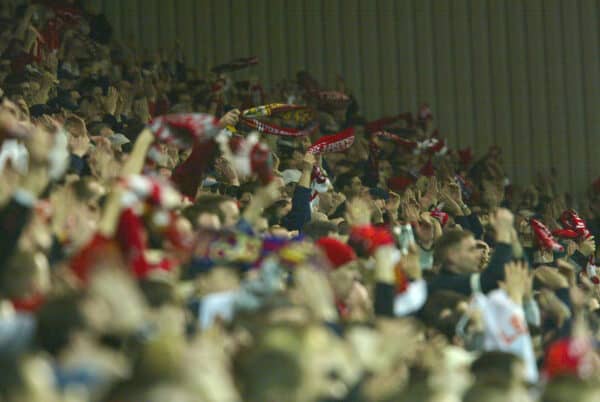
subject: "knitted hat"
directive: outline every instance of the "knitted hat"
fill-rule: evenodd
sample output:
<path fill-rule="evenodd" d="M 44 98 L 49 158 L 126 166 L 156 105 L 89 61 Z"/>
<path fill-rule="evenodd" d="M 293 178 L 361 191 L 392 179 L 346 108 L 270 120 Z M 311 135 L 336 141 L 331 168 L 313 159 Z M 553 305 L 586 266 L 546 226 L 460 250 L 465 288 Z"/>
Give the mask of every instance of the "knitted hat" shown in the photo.
<path fill-rule="evenodd" d="M 348 263 L 357 259 L 356 254 L 352 248 L 346 244 L 332 237 L 323 237 L 316 241 L 316 245 L 323 250 L 327 257 L 333 268 L 336 269 Z"/>
<path fill-rule="evenodd" d="M 354 227 L 351 231 L 348 243 L 356 250 L 358 255 L 362 257 L 371 256 L 380 246 L 393 245 L 395 241 L 393 236 L 386 228 L 378 227 L 371 225 L 365 225 L 363 226 Z"/>

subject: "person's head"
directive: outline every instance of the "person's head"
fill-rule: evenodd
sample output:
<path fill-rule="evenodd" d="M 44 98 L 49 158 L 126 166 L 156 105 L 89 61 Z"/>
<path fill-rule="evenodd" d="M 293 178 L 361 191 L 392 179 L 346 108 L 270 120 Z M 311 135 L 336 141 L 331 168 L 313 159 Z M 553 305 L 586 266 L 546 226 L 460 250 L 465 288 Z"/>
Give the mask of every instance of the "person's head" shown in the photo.
<path fill-rule="evenodd" d="M 510 387 L 515 385 L 524 384 L 524 365 L 521 359 L 512 353 L 497 351 L 489 351 L 481 354 L 471 365 L 471 372 L 477 382 L 493 386 Z"/>
<path fill-rule="evenodd" d="M 285 400 L 297 401 L 293 396 L 301 384 L 301 379 L 302 370 L 299 361 L 291 354 L 274 348 L 262 347 L 253 349 L 240 355 L 235 365 L 236 378 L 239 378 L 241 391 L 248 402 L 273 402 Z"/>
<path fill-rule="evenodd" d="M 323 220 L 318 220 L 309 222 L 304 226 L 303 231 L 304 235 L 309 238 L 315 240 L 324 237 L 331 237 L 337 235 L 338 231 L 338 228 L 336 224 L 332 222 Z"/>
<path fill-rule="evenodd" d="M 456 340 L 456 329 L 457 325 L 467 308 L 467 303 L 468 299 L 463 295 L 452 291 L 437 291 L 429 296 L 420 314 L 421 319 L 427 327 L 436 331 L 445 336 L 448 341 Z"/>
<path fill-rule="evenodd" d="M 434 258 L 435 264 L 439 265 L 455 273 L 466 273 L 478 271 L 481 259 L 481 252 L 478 248 L 474 237 L 470 232 L 456 229 L 445 232 L 435 243 Z"/>
<path fill-rule="evenodd" d="M 50 287 L 50 275 L 48 262 L 44 254 L 37 252 L 19 251 L 10 258 L 1 271 L 1 292 L 4 297 L 11 299 L 22 299 L 47 293 Z"/>
<path fill-rule="evenodd" d="M 17 362 L 12 362 L 9 364 L 5 362 L 0 362 L 0 368 L 3 374 L 0 380 L 0 400 L 5 401 L 52 402 L 57 402 L 62 399 L 56 386 L 55 381 L 55 374 L 50 360 L 41 354 L 30 354 L 24 356 Z"/>
<path fill-rule="evenodd" d="M 280 223 L 281 219 L 291 211 L 292 205 L 291 201 L 287 198 L 283 198 L 275 202 L 265 210 L 264 215 L 268 221 L 269 227 Z"/>
<path fill-rule="evenodd" d="M 79 114 L 87 120 L 92 120 L 98 117 L 101 113 L 96 101 L 90 96 L 86 96 L 81 99 L 79 106 Z"/>
<path fill-rule="evenodd" d="M 351 198 L 360 194 L 362 187 L 362 182 L 360 178 L 350 173 L 346 173 L 338 176 L 337 177 L 334 184 L 334 187 L 341 192 L 348 198 Z"/>
<path fill-rule="evenodd" d="M 36 339 L 38 347 L 45 351 L 51 355 L 56 356 L 69 345 L 75 332 L 82 330 L 88 325 L 84 314 L 81 308 L 84 298 L 79 294 L 71 293 L 48 300 L 37 313 Z"/>
<path fill-rule="evenodd" d="M 474 384 L 465 394 L 463 397 L 463 402 L 504 402 L 508 401 L 523 402 L 531 402 L 530 397 L 524 392 L 521 391 L 503 387 L 496 387 L 485 384 Z"/>
<path fill-rule="evenodd" d="M 590 402 L 600 400 L 600 386 L 597 382 L 585 381 L 573 376 L 562 376 L 552 380 L 547 386 L 540 401 L 543 402 L 560 402 L 564 401 L 575 402 Z"/>
<path fill-rule="evenodd" d="M 219 208 L 222 212 L 224 217 L 223 222 L 223 227 L 234 227 L 239 220 L 240 216 L 240 211 L 237 203 L 234 199 L 226 198 L 219 203 Z"/>
<path fill-rule="evenodd" d="M 90 124 L 88 130 L 90 135 L 95 136 L 109 137 L 114 134 L 114 132 L 110 126 L 106 123 L 100 122 L 95 122 L 97 123 Z"/>
<path fill-rule="evenodd" d="M 184 212 L 184 216 L 196 227 L 207 227 L 218 228 L 213 226 L 218 220 L 218 227 L 232 227 L 239 221 L 240 212 L 237 203 L 232 199 L 228 197 L 219 195 L 208 194 L 198 197 L 193 206 L 188 207 Z"/>

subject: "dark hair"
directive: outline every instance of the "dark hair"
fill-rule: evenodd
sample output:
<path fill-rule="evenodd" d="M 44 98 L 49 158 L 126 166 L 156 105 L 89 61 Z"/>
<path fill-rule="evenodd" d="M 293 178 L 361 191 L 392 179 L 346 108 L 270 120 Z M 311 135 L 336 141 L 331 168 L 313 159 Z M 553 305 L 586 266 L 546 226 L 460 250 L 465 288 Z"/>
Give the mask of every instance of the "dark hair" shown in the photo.
<path fill-rule="evenodd" d="M 511 353 L 499 351 L 488 351 L 480 355 L 471 365 L 471 371 L 477 382 L 484 383 L 488 385 L 504 386 L 512 380 L 514 365 L 522 360 L 518 357 Z"/>
<path fill-rule="evenodd" d="M 182 215 L 189 220 L 193 227 L 197 227 L 197 220 L 200 215 L 204 213 L 214 214 L 218 216 L 220 222 L 222 223 L 225 218 L 224 214 L 220 208 L 220 204 L 227 201 L 232 200 L 228 197 L 215 194 L 206 194 L 208 195 L 203 195 L 197 198 L 196 202 L 191 206 L 187 207 L 182 211 Z"/>
<path fill-rule="evenodd" d="M 493 402 L 502 400 L 506 400 L 506 394 L 510 388 L 506 387 L 500 388 L 501 387 L 491 386 L 487 384 L 474 384 L 465 394 L 463 398 L 463 402 L 477 402 L 486 401 Z"/>
<path fill-rule="evenodd" d="M 111 128 L 111 125 L 106 123 L 107 122 L 92 122 L 87 127 L 90 134 L 95 136 L 97 135 L 101 135 L 101 131 L 106 128 Z"/>
<path fill-rule="evenodd" d="M 473 235 L 468 231 L 457 229 L 453 229 L 446 232 L 437 240 L 435 244 L 434 255 L 434 260 L 436 264 L 442 264 L 446 263 L 447 256 L 448 250 L 457 245 L 464 239 Z"/>
<path fill-rule="evenodd" d="M 337 233 L 338 227 L 335 223 L 327 221 L 311 221 L 306 224 L 303 229 L 303 232 L 305 236 L 311 239 L 316 240 L 320 238 L 328 236 L 332 232 Z"/>
<path fill-rule="evenodd" d="M 263 350 L 252 354 L 248 361 L 239 365 L 236 371 L 240 374 L 235 378 L 240 378 L 241 388 L 246 401 L 251 402 L 260 402 L 280 400 L 282 399 L 272 399 L 283 397 L 287 390 L 291 391 L 297 388 L 300 384 L 301 370 L 297 362 L 289 355 L 280 351 L 274 350 Z"/>
<path fill-rule="evenodd" d="M 598 387 L 597 383 L 582 380 L 574 376 L 560 376 L 555 378 L 548 384 L 540 401 L 543 402 L 561 402 L 565 401 L 574 402 L 582 402 L 587 399 L 594 390 Z"/>
<path fill-rule="evenodd" d="M 341 191 L 346 187 L 350 187 L 352 184 L 352 179 L 357 176 L 351 173 L 342 173 L 344 174 L 337 175 L 336 179 L 334 183 L 334 188 L 335 186 L 336 190 Z"/>
<path fill-rule="evenodd" d="M 279 209 L 287 205 L 290 201 L 286 199 L 282 199 L 275 202 L 264 211 L 263 216 L 267 219 L 269 226 L 276 225 L 280 223 L 282 217 L 279 213 Z"/>
<path fill-rule="evenodd" d="M 28 290 L 29 284 L 34 274 L 36 265 L 34 255 L 32 252 L 24 251 L 18 251 L 12 255 L 6 264 L 5 263 L 0 272 L 0 290 L 3 295 L 9 298 L 22 297 Z"/>
<path fill-rule="evenodd" d="M 139 280 L 139 286 L 149 306 L 153 308 L 158 308 L 162 306 L 174 303 L 176 300 L 175 290 L 172 284 L 164 281 L 148 279 Z"/>
<path fill-rule="evenodd" d="M 460 312 L 456 311 L 458 304 L 469 299 L 465 296 L 453 291 L 444 290 L 435 292 L 429 296 L 419 315 L 424 324 L 429 327 L 434 328 L 445 336 L 448 340 L 452 340 L 456 333 L 456 327 L 462 315 Z M 450 315 L 441 316 L 444 309 L 451 309 Z"/>
<path fill-rule="evenodd" d="M 37 320 L 36 337 L 37 345 L 42 349 L 55 356 L 65 347 L 69 344 L 70 340 L 71 334 L 77 330 L 85 327 L 86 323 L 83 313 L 80 310 L 80 304 L 83 299 L 82 295 L 77 293 L 72 293 L 48 300 L 37 313 Z"/>

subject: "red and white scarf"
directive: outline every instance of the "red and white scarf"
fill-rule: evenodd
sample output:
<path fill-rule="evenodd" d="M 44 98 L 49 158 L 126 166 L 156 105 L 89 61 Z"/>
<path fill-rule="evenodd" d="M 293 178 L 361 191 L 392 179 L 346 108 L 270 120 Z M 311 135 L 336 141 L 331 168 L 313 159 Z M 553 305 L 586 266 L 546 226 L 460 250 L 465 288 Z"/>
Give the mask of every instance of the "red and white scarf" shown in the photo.
<path fill-rule="evenodd" d="M 301 137 L 309 135 L 318 129 L 319 125 L 316 121 L 311 121 L 302 128 L 288 128 L 269 123 L 258 119 L 261 118 L 271 117 L 276 115 L 294 112 L 308 111 L 309 109 L 305 106 L 288 104 L 276 103 L 272 104 L 259 106 L 243 111 L 240 120 L 240 124 L 265 134 L 294 137 Z M 304 116 L 295 115 L 291 116 L 295 120 L 301 118 L 304 120 Z M 304 121 L 295 121 L 298 123 L 304 123 Z"/>
<path fill-rule="evenodd" d="M 322 137 L 308 148 L 308 153 L 317 154 L 337 152 L 344 152 L 352 146 L 355 140 L 354 127 L 350 127 L 336 134 Z"/>
<path fill-rule="evenodd" d="M 444 139 L 439 139 L 434 137 L 421 141 L 417 141 L 409 140 L 385 130 L 381 130 L 373 133 L 374 136 L 391 140 L 409 152 L 416 154 L 443 155 L 447 153 L 448 149 Z"/>
<path fill-rule="evenodd" d="M 274 178 L 269 150 L 267 146 L 260 142 L 255 132 L 246 138 L 236 135 L 230 138 L 223 136 L 219 136 L 218 141 L 220 144 L 223 155 L 232 165 L 237 172 L 242 177 L 247 177 L 255 173 L 262 184 L 268 184 Z"/>
<path fill-rule="evenodd" d="M 210 139 L 217 135 L 218 131 L 218 120 L 212 115 L 200 113 L 187 113 L 183 114 L 173 114 L 156 117 L 151 122 L 149 127 L 158 141 L 169 144 L 174 144 L 179 148 L 184 149 L 196 142 L 202 142 Z"/>
<path fill-rule="evenodd" d="M 564 252 L 564 247 L 556 241 L 549 229 L 540 221 L 536 219 L 530 219 L 530 224 L 532 228 L 538 247 L 542 249 L 549 250 L 557 252 Z"/>

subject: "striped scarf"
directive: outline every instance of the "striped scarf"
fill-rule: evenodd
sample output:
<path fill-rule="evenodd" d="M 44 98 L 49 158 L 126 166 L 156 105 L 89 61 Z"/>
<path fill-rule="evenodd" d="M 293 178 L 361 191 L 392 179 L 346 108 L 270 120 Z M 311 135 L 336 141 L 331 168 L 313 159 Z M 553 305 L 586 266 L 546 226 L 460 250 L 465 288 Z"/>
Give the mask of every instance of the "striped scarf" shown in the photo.
<path fill-rule="evenodd" d="M 311 134 L 319 128 L 318 122 L 312 120 L 312 112 L 305 106 L 277 103 L 256 107 L 243 111 L 240 119 L 240 124 L 246 127 L 260 132 L 266 134 L 281 136 L 296 137 L 303 137 Z M 303 126 L 303 128 L 289 128 L 283 127 L 260 120 L 260 118 L 272 117 L 276 115 L 280 115 L 280 117 L 294 121 L 295 123 Z"/>
<path fill-rule="evenodd" d="M 336 152 L 341 152 L 345 151 L 351 147 L 355 140 L 354 127 L 350 127 L 336 134 L 322 137 L 307 149 L 309 153 L 318 154 Z"/>

